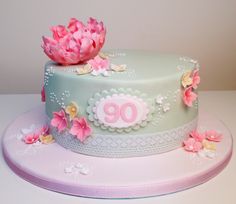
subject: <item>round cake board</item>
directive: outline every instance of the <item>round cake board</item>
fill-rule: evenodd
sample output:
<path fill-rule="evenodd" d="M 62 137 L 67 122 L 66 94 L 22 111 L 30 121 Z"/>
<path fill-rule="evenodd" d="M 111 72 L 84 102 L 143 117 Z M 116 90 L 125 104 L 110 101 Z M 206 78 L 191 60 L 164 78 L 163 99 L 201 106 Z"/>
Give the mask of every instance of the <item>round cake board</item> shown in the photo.
<path fill-rule="evenodd" d="M 11 123 L 5 131 L 2 142 L 4 158 L 12 170 L 18 175 L 31 183 L 46 189 L 72 195 L 87 197 L 102 198 L 133 198 L 160 195 L 176 192 L 204 183 L 215 176 L 222 171 L 229 161 L 232 154 L 232 137 L 229 131 L 222 122 L 208 115 L 207 113 L 199 115 L 199 121 L 198 130 L 204 130 L 214 129 L 220 131 L 223 135 L 223 140 L 217 144 L 217 149 L 212 159 L 212 155 L 202 155 L 195 153 L 187 152 L 182 148 L 162 154 L 142 157 L 126 158 L 106 158 L 87 156 L 72 152 L 63 148 L 56 143 L 48 144 L 34 144 L 30 145 L 23 142 L 21 138 L 21 131 L 25 131 L 39 125 L 45 124 L 46 118 L 44 107 L 43 105 L 29 111 L 19 116 L 16 120 Z"/>

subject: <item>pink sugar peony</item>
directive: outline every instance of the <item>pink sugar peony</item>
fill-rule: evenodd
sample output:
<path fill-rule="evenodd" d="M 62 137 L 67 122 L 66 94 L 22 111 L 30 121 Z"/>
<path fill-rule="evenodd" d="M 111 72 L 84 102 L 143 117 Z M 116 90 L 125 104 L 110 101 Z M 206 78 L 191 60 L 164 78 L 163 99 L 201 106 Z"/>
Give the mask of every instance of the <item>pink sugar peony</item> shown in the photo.
<path fill-rule="evenodd" d="M 89 125 L 84 117 L 80 118 L 74 118 L 73 120 L 73 124 L 70 130 L 70 133 L 75 136 L 82 142 L 89 136 L 91 135 L 92 131 L 91 127 Z"/>
<path fill-rule="evenodd" d="M 86 25 L 74 18 L 69 21 L 68 29 L 64 26 L 60 25 L 51 27 L 51 30 L 53 34 L 53 38 L 43 36 L 43 42 L 42 47 L 45 53 L 48 57 L 54 61 L 64 65 L 75 64 L 81 63 L 91 59 L 96 56 L 102 47 L 105 41 L 106 30 L 102 22 L 97 22 L 97 19 L 90 18 Z"/>
<path fill-rule="evenodd" d="M 184 141 L 184 149 L 187 151 L 192 152 L 196 152 L 200 151 L 203 147 L 202 143 L 198 141 L 197 141 L 193 138 L 188 138 L 188 139 Z"/>
<path fill-rule="evenodd" d="M 208 130 L 210 131 L 206 131 L 205 134 L 206 139 L 210 140 L 208 141 L 220 142 L 221 141 L 223 137 L 222 134 L 219 133 L 214 130 Z"/>
<path fill-rule="evenodd" d="M 41 101 L 43 102 L 47 101 L 46 100 L 45 90 L 44 85 L 41 90 Z"/>
<path fill-rule="evenodd" d="M 183 100 L 185 104 L 186 105 L 190 107 L 191 107 L 193 103 L 197 98 L 197 94 L 192 91 L 192 86 L 189 87 L 184 90 L 183 96 Z"/>
<path fill-rule="evenodd" d="M 199 71 L 200 70 L 196 69 L 194 71 L 193 69 L 192 76 L 192 86 L 194 89 L 198 89 L 197 88 L 200 83 L 200 80 Z"/>
<path fill-rule="evenodd" d="M 195 139 L 195 141 L 202 142 L 205 138 L 205 134 L 201 134 L 195 130 L 196 131 L 191 131 L 189 134 L 191 137 Z"/>
<path fill-rule="evenodd" d="M 23 138 L 23 139 L 26 144 L 32 144 L 38 141 L 39 139 L 39 134 L 32 133 L 27 135 Z"/>
<path fill-rule="evenodd" d="M 58 112 L 53 112 L 53 117 L 51 121 L 51 125 L 54 127 L 58 127 L 57 128 L 59 132 L 59 133 L 63 131 L 67 126 L 68 124 L 67 120 L 66 115 L 63 109 Z"/>

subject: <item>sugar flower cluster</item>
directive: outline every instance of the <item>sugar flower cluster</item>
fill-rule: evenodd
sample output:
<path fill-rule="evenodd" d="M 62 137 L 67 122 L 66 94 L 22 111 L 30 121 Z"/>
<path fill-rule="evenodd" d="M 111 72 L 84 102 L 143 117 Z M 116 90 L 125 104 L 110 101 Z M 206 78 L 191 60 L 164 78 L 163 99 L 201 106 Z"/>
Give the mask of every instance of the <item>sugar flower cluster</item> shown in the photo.
<path fill-rule="evenodd" d="M 53 117 L 51 121 L 51 125 L 56 128 L 57 128 L 58 132 L 60 133 L 65 130 L 68 129 L 70 134 L 71 134 L 77 137 L 77 139 L 81 141 L 82 142 L 89 136 L 91 135 L 92 131 L 92 130 L 90 126 L 85 117 L 79 117 L 78 115 L 79 111 L 79 107 L 78 106 L 75 102 L 71 102 L 65 109 L 62 109 L 58 112 L 53 112 Z"/>
<path fill-rule="evenodd" d="M 45 53 L 48 57 L 54 61 L 63 65 L 78 64 L 86 61 L 95 57 L 98 53 L 102 47 L 105 41 L 106 30 L 102 22 L 98 22 L 95 18 L 89 18 L 87 25 L 84 24 L 80 21 L 75 18 L 71 18 L 67 27 L 60 25 L 51 27 L 52 35 L 53 33 L 53 38 L 43 36 L 43 40 L 42 47 Z"/>
<path fill-rule="evenodd" d="M 189 134 L 189 138 L 186 139 L 183 143 L 184 148 L 186 151 L 193 152 L 198 152 L 203 149 L 205 148 L 206 149 L 214 150 L 216 149 L 214 141 L 215 142 L 219 142 L 221 141 L 223 137 L 222 134 L 221 134 L 214 130 L 210 130 L 208 131 L 203 132 L 205 133 L 200 133 L 197 131 L 191 131 Z"/>
<path fill-rule="evenodd" d="M 114 72 L 123 72 L 126 70 L 127 66 L 124 64 L 119 65 L 113 64 L 110 63 L 109 56 L 104 53 L 100 52 L 99 54 L 92 59 L 88 60 L 86 64 L 85 62 L 85 65 L 77 69 L 76 73 L 79 75 L 83 75 L 86 74 L 91 73 L 91 75 L 96 76 L 100 75 L 105 76 L 109 76 L 109 72 L 113 71 Z"/>
<path fill-rule="evenodd" d="M 41 143 L 42 144 L 50 144 L 54 142 L 54 139 L 52 135 L 50 134 L 49 133 L 49 127 L 46 125 L 42 126 L 39 130 L 33 131 L 31 133 L 31 131 L 23 136 L 22 140 L 27 144 Z"/>
<path fill-rule="evenodd" d="M 181 84 L 182 82 L 182 87 L 184 88 L 183 95 L 183 101 L 186 106 L 190 107 L 192 106 L 194 101 L 197 99 L 197 94 L 193 91 L 197 89 L 200 82 L 199 69 L 195 69 L 192 71 L 188 71 L 183 74 Z"/>

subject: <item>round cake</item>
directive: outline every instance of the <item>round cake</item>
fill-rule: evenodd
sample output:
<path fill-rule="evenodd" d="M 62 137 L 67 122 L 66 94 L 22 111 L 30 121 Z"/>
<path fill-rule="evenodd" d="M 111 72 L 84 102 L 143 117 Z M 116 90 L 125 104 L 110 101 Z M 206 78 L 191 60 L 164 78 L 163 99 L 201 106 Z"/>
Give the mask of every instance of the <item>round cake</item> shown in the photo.
<path fill-rule="evenodd" d="M 197 89 L 200 82 L 199 65 L 197 61 L 188 57 L 171 54 L 162 54 L 152 51 L 124 50 L 101 50 L 105 40 L 106 30 L 103 23 L 89 17 L 87 24 L 72 17 L 67 26 L 59 25 L 51 27 L 52 37 L 43 36 L 42 49 L 51 60 L 45 64 L 44 83 L 41 93 L 42 101 L 46 103 L 22 115 L 12 122 L 4 132 L 2 149 L 5 160 L 15 173 L 33 184 L 51 190 L 73 195 L 98 198 L 125 198 L 144 197 L 172 193 L 204 183 L 219 173 L 227 165 L 232 153 L 232 138 L 230 132 L 225 125 L 214 117 L 209 117 L 207 113 L 201 112 L 198 119 L 198 100 Z"/>
<path fill-rule="evenodd" d="M 131 50 L 111 50 L 101 52 L 94 58 L 81 64 L 73 65 L 60 65 L 51 61 L 45 65 L 45 79 L 44 84 L 46 99 L 46 111 L 50 127 L 50 131 L 57 143 L 66 148 L 78 153 L 95 156 L 104 157 L 128 157 L 152 155 L 166 152 L 181 147 L 190 132 L 196 128 L 197 124 L 198 109 L 197 96 L 198 74 L 199 66 L 196 60 L 186 57 L 174 55 L 159 54 L 155 52 Z"/>

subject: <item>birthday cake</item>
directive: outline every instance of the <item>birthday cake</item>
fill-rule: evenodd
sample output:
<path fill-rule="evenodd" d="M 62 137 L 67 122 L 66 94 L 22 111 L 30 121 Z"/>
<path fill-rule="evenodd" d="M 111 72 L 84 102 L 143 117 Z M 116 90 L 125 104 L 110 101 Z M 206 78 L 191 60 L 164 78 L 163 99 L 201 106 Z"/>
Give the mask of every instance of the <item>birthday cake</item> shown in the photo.
<path fill-rule="evenodd" d="M 124 157 L 143 156 L 163 153 L 181 147 L 190 132 L 196 130 L 198 113 L 197 90 L 200 80 L 198 62 L 188 57 L 183 57 L 176 55 L 160 54 L 149 51 L 125 50 L 112 50 L 104 51 L 100 50 L 105 40 L 106 31 L 102 23 L 91 18 L 86 25 L 75 19 L 70 20 L 68 30 L 62 26 L 52 26 L 53 38 L 43 37 L 43 44 L 44 52 L 54 61 L 49 61 L 45 66 L 44 85 L 43 92 L 46 103 L 46 112 L 51 133 L 58 144 L 75 152 L 88 155 L 106 157 Z"/>
<path fill-rule="evenodd" d="M 2 143 L 4 158 L 13 171 L 26 180 L 38 186 L 55 191 L 80 196 L 100 198 L 128 198 L 161 195 L 187 189 L 205 182 L 217 175 L 228 163 L 232 154 L 232 138 L 229 131 L 222 122 L 202 111 L 198 112 L 198 87 L 200 83 L 199 64 L 196 60 L 189 57 L 172 54 L 162 54 L 152 51 L 130 50 L 119 49 L 113 50 L 102 50 L 106 34 L 106 30 L 103 24 L 92 18 L 85 24 L 72 17 L 67 27 L 62 25 L 50 27 L 54 37 L 43 37 L 42 48 L 51 61 L 47 62 L 44 68 L 44 82 L 41 93 L 42 104 L 17 118 L 5 131 Z"/>

